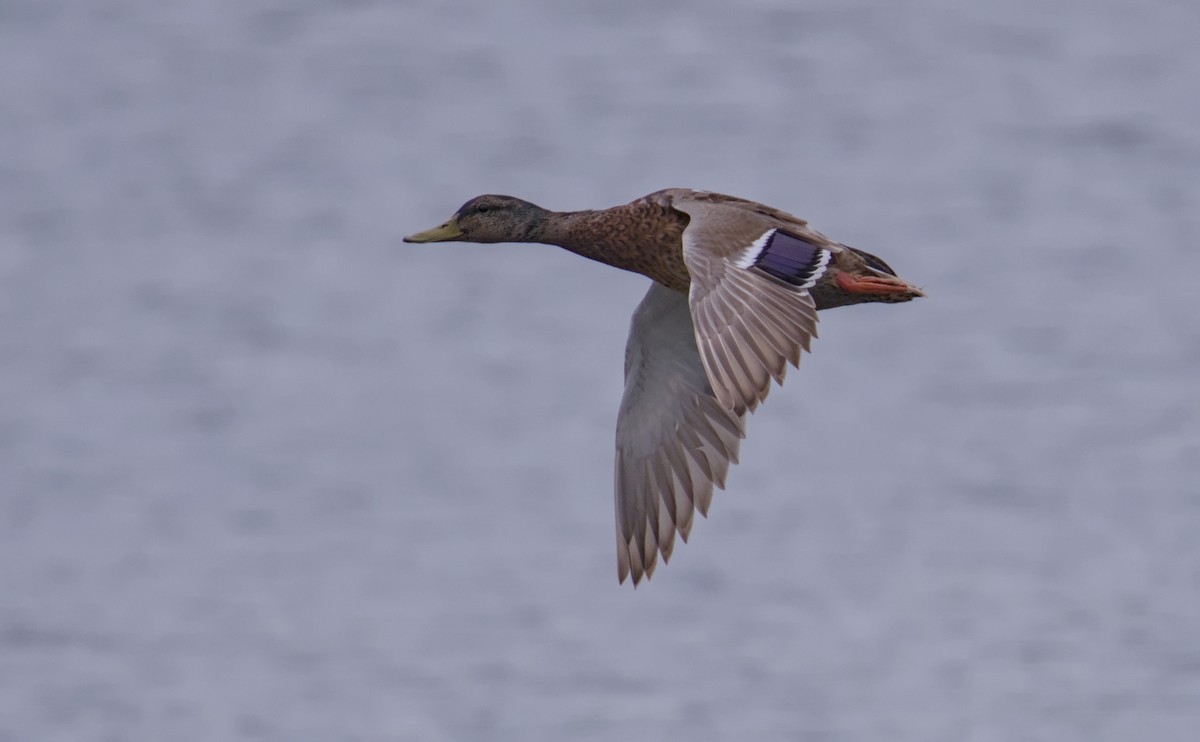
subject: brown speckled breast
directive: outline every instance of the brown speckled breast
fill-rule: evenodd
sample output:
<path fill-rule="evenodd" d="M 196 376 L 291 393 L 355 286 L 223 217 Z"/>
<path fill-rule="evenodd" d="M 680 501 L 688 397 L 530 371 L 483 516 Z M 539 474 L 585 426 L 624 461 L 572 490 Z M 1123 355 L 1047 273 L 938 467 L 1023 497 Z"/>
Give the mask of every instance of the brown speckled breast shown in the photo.
<path fill-rule="evenodd" d="M 598 212 L 577 212 L 563 215 L 558 232 L 551 241 L 575 253 L 612 266 L 645 275 L 673 289 L 686 292 L 690 285 L 690 276 L 683 259 L 682 234 L 689 220 L 686 215 L 665 206 L 645 201 L 635 202 Z"/>

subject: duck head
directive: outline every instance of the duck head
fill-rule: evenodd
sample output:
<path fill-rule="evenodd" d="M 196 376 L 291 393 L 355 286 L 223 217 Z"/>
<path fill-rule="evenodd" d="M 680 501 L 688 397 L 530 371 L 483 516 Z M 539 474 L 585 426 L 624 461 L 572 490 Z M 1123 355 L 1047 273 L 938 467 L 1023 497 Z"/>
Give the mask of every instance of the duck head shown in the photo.
<path fill-rule="evenodd" d="M 434 228 L 406 236 L 403 241 L 410 243 L 425 243 L 458 241 L 480 243 L 521 242 L 535 242 L 550 212 L 534 204 L 511 196 L 488 194 L 475 197 L 464 204 L 449 220 Z"/>

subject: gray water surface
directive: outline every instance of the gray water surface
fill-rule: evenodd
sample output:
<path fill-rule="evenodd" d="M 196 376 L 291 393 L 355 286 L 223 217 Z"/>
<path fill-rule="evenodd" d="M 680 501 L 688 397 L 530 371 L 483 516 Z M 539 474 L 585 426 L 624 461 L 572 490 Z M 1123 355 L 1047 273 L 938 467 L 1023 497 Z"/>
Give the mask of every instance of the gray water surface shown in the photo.
<path fill-rule="evenodd" d="M 787 740 L 1191 742 L 1200 732 L 1200 325 L 1196 307 L 1200 206 L 1200 5 L 1162 0 L 607 2 L 353 2 L 4 0 L 0 6 L 0 741 Z M 852 307 L 824 313 L 815 351 L 753 418 L 741 465 L 670 565 L 637 590 L 616 585 L 610 476 L 625 328 L 647 281 L 544 246 L 401 245 L 400 236 L 438 223 L 477 192 L 511 193 L 556 209 L 603 208 L 669 185 L 729 191 L 799 213 L 828 235 L 879 254 L 930 295 L 909 305 Z"/>

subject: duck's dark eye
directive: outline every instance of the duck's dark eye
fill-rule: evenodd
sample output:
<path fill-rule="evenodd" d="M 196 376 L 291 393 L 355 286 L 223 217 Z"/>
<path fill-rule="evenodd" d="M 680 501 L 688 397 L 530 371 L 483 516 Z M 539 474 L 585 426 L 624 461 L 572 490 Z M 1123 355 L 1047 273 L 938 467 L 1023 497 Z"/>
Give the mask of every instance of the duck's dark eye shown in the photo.
<path fill-rule="evenodd" d="M 486 205 L 479 205 L 476 210 L 479 213 L 487 213 L 490 207 Z"/>

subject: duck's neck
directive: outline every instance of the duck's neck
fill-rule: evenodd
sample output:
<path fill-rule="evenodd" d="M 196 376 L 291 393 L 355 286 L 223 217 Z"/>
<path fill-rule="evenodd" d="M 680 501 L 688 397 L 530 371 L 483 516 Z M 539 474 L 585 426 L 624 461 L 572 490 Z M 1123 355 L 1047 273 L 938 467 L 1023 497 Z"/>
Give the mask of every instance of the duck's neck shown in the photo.
<path fill-rule="evenodd" d="M 533 241 L 546 244 L 556 245 L 579 255 L 602 262 L 610 262 L 605 256 L 611 249 L 606 230 L 600 229 L 599 212 L 592 210 L 569 212 L 548 212 L 535 234 Z"/>

